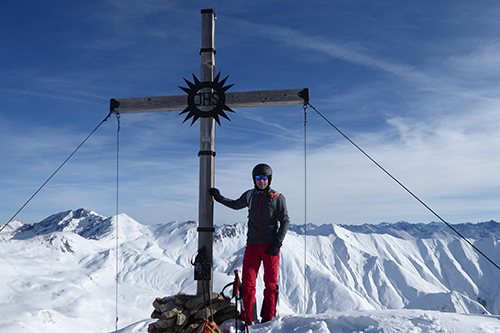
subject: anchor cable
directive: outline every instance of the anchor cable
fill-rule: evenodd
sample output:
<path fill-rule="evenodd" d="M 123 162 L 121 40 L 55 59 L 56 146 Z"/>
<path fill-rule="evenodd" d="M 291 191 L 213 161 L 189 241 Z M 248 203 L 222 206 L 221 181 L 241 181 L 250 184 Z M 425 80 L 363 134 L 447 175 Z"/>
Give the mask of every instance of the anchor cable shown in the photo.
<path fill-rule="evenodd" d="M 307 312 L 307 253 L 307 107 L 307 103 L 303 104 L 304 114 L 304 314 L 308 313 Z"/>
<path fill-rule="evenodd" d="M 417 196 L 404 185 L 390 173 L 377 162 L 368 154 L 360 147 L 354 142 L 337 127 L 332 123 L 312 105 L 308 103 L 309 106 L 322 118 L 355 147 L 372 162 L 399 185 L 428 210 L 442 222 L 446 225 L 452 230 L 459 236 L 475 250 L 498 269 L 500 270 L 500 267 L 480 250 L 471 242 L 452 226 L 447 222 L 426 204 Z"/>
<path fill-rule="evenodd" d="M 115 333 L 118 329 L 118 319 L 119 321 L 118 312 L 118 307 L 119 289 L 118 291 L 119 283 L 118 279 L 119 275 L 119 214 L 119 161 L 120 153 L 119 155 L 120 133 L 120 114 L 116 112 L 117 124 L 117 134 L 116 157 L 116 227 L 115 232 L 116 230 L 116 241 L 115 248 L 116 255 L 115 270 L 116 268 L 115 277 Z"/>
<path fill-rule="evenodd" d="M 110 116 L 111 116 L 112 112 L 110 112 L 105 119 L 100 122 L 97 126 L 82 142 L 66 159 L 52 174 L 35 192 L 22 206 L 11 218 L 11 219 L 0 228 L 0 233 L 7 227 L 9 223 L 13 221 L 17 216 L 28 204 L 42 189 L 59 171 L 69 160 L 86 142 L 97 130 L 103 123 L 107 121 Z"/>

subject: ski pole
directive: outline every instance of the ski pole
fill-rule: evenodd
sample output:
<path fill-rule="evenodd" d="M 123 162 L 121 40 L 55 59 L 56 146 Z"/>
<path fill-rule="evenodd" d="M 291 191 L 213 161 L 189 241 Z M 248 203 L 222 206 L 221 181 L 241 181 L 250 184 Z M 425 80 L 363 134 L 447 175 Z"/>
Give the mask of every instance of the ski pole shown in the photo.
<path fill-rule="evenodd" d="M 235 279 L 237 282 L 237 288 L 239 293 L 240 305 L 242 318 L 244 319 L 245 324 L 246 332 L 249 333 L 248 319 L 247 318 L 243 302 L 243 291 L 239 289 L 242 288 L 241 285 L 241 283 L 239 277 L 238 270 L 236 270 L 234 271 L 235 275 Z"/>

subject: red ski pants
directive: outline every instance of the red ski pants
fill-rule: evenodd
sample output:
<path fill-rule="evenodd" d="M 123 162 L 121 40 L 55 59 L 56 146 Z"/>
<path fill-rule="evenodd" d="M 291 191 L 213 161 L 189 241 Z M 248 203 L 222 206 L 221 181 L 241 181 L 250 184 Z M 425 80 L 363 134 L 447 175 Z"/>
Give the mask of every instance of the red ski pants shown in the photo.
<path fill-rule="evenodd" d="M 264 302 L 261 314 L 262 314 L 262 322 L 271 320 L 275 315 L 278 287 L 278 276 L 280 255 L 274 256 L 265 254 L 265 250 L 273 243 L 259 245 L 253 244 L 247 244 L 244 256 L 243 263 L 242 283 L 243 291 L 243 302 L 246 314 L 246 322 L 252 322 L 257 318 L 256 309 L 256 281 L 261 263 L 263 263 L 264 271 L 264 281 L 265 285 L 264 296 Z"/>

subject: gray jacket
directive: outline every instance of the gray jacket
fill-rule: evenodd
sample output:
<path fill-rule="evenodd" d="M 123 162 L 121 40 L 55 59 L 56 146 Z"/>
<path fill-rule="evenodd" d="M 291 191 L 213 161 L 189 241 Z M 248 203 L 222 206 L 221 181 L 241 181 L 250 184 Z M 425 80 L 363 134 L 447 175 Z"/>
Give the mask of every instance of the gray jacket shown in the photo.
<path fill-rule="evenodd" d="M 247 243 L 261 245 L 259 244 L 273 243 L 281 247 L 289 226 L 290 222 L 287 209 L 285 197 L 280 193 L 269 188 L 263 191 L 254 189 L 247 190 L 236 200 L 229 199 L 222 196 L 215 199 L 220 203 L 230 208 L 237 210 L 248 207 L 248 224 Z"/>

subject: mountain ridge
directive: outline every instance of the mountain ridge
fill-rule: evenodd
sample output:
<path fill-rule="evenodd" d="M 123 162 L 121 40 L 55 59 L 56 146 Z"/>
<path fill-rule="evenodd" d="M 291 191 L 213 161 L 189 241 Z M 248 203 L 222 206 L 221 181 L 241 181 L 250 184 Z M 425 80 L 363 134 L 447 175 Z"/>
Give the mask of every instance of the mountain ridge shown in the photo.
<path fill-rule="evenodd" d="M 80 208 L 74 211 L 70 210 L 54 214 L 39 222 L 25 224 L 18 220 L 12 222 L 22 223 L 22 227 L 12 225 L 8 233 L 16 232 L 15 239 L 26 238 L 48 233 L 60 231 L 71 231 L 90 239 L 98 238 L 113 230 L 111 218 L 107 218 L 91 210 Z M 393 223 L 384 222 L 377 224 L 366 224 L 358 225 L 334 224 L 352 232 L 367 234 L 373 233 L 380 234 L 388 234 L 398 238 L 406 239 L 410 237 L 419 238 L 442 238 L 446 236 L 459 236 L 443 222 L 413 223 L 401 221 Z M 491 220 L 486 222 L 449 224 L 455 229 L 466 237 L 478 240 L 483 238 L 490 237 L 500 240 L 500 223 Z M 333 224 L 316 225 L 308 222 L 306 230 L 301 224 L 291 224 L 289 230 L 299 235 L 326 236 L 334 233 Z M 218 240 L 237 235 L 236 226 L 240 229 L 244 222 L 239 222 L 232 225 L 226 224 L 219 226 L 215 225 L 214 240 Z M 197 223 L 195 220 L 181 223 Z M 180 221 L 174 221 L 165 224 L 178 223 Z"/>
<path fill-rule="evenodd" d="M 302 313 L 305 307 L 310 314 L 322 314 L 361 310 L 418 309 L 473 314 L 500 314 L 500 289 L 497 285 L 500 273 L 462 240 L 443 230 L 441 225 L 432 222 L 430 231 L 425 232 L 425 224 L 413 225 L 399 222 L 395 227 L 388 224 L 353 226 L 326 224 L 318 226 L 308 225 L 306 248 L 301 226 L 292 225 L 283 245 L 280 269 L 280 314 L 287 315 Z M 4 272 L 5 284 L 14 287 L 0 288 L 0 297 L 7 300 L 22 297 L 39 299 L 41 305 L 52 299 L 62 318 L 69 315 L 61 304 L 65 302 L 73 303 L 79 308 L 91 307 L 96 297 L 108 299 L 105 312 L 113 313 L 114 286 L 118 280 L 120 300 L 128 306 L 123 310 L 131 324 L 150 316 L 152 299 L 159 296 L 173 295 L 179 292 L 195 293 L 196 289 L 191 262 L 197 251 L 197 221 L 175 221 L 154 225 L 143 225 L 124 214 L 107 218 L 90 210 L 79 209 L 54 214 L 40 222 L 29 225 L 16 221 L 2 232 L 0 269 Z M 230 267 L 240 270 L 246 239 L 246 223 L 240 222 L 231 225 L 216 226 L 214 234 L 213 279 L 214 291 L 220 291 L 225 284 L 232 281 Z M 499 258 L 498 222 L 491 221 L 483 223 L 459 225 L 460 230 L 469 235 L 474 244 L 498 262 Z M 263 282 L 260 276 L 256 287 L 263 290 Z M 33 312 L 47 309 L 34 306 Z M 262 303 L 262 296 L 258 293 L 258 304 Z"/>

